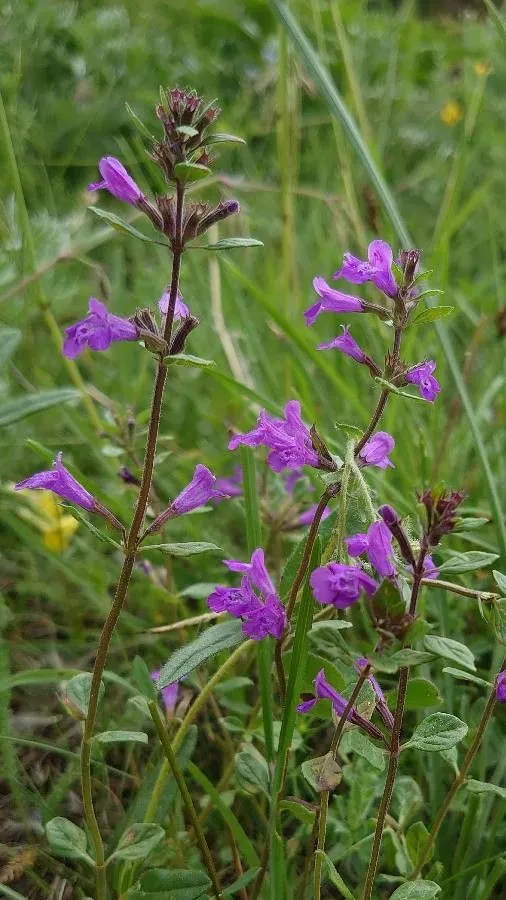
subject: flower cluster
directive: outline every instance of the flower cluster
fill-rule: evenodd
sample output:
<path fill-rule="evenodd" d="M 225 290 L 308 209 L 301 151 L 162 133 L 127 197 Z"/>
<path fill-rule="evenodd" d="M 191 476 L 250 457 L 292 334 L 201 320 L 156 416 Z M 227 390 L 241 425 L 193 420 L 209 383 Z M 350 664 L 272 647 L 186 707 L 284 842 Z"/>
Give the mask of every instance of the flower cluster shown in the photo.
<path fill-rule="evenodd" d="M 265 565 L 263 549 L 259 548 L 252 553 L 250 564 L 235 560 L 228 560 L 224 563 L 230 571 L 243 574 L 239 588 L 219 586 L 208 596 L 208 605 L 215 612 L 226 612 L 243 621 L 243 632 L 246 636 L 255 640 L 260 640 L 270 635 L 279 640 L 286 627 L 286 615 L 284 607 L 276 593 L 275 589 Z"/>

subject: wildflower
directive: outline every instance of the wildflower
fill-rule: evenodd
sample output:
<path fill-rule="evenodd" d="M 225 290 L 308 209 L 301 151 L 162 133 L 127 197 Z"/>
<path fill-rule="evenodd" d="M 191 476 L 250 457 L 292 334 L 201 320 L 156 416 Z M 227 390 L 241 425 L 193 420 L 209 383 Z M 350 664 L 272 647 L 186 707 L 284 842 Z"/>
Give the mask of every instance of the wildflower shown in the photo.
<path fill-rule="evenodd" d="M 336 349 L 356 360 L 358 363 L 364 363 L 366 359 L 366 355 L 351 335 L 348 327 L 342 325 L 343 333 L 330 341 L 318 345 L 318 349 L 322 350 L 327 349 Z"/>
<path fill-rule="evenodd" d="M 143 194 L 138 186 L 128 173 L 120 161 L 113 157 L 110 156 L 101 158 L 98 165 L 102 180 L 88 185 L 88 191 L 95 191 L 103 189 L 107 190 L 118 199 L 122 201 L 136 206 L 140 201 L 145 200 Z"/>
<path fill-rule="evenodd" d="M 347 608 L 358 600 L 362 591 L 370 595 L 374 594 L 379 586 L 375 580 L 364 572 L 359 565 L 346 565 L 338 563 L 330 563 L 314 570 L 310 577 L 310 582 L 316 601 L 321 604 L 330 604 L 339 609 Z"/>
<path fill-rule="evenodd" d="M 429 360 L 408 369 L 404 374 L 406 382 L 416 384 L 421 397 L 430 402 L 434 402 L 437 395 L 441 390 L 439 383 L 432 375 L 436 367 L 436 362 Z"/>
<path fill-rule="evenodd" d="M 225 499 L 225 495 L 220 491 L 216 489 L 216 478 L 210 470 L 202 464 L 197 464 L 191 481 L 163 512 L 157 517 L 148 530 L 148 534 L 158 531 L 168 519 L 180 516 L 188 513 L 212 500 Z"/>
<path fill-rule="evenodd" d="M 35 474 L 15 485 L 16 490 L 30 489 L 34 490 L 42 489 L 51 491 L 58 496 L 92 512 L 98 512 L 100 505 L 96 500 L 71 474 L 62 464 L 62 452 L 59 452 L 54 460 L 52 469 Z"/>
<path fill-rule="evenodd" d="M 174 320 L 188 318 L 191 314 L 187 305 L 185 304 L 181 295 L 178 290 L 176 298 L 174 313 Z M 166 289 L 158 302 L 159 309 L 162 315 L 167 315 L 170 296 L 170 291 Z"/>
<path fill-rule="evenodd" d="M 49 491 L 41 490 L 32 494 L 27 494 L 27 498 L 33 511 L 26 509 L 20 510 L 20 515 L 35 526 L 41 534 L 44 545 L 53 552 L 61 552 L 66 549 L 79 525 L 78 519 L 67 513 L 56 501 L 55 496 Z"/>
<path fill-rule="evenodd" d="M 506 669 L 498 674 L 496 681 L 496 700 L 500 702 L 506 702 Z"/>
<path fill-rule="evenodd" d="M 330 312 L 341 313 L 364 312 L 364 304 L 359 298 L 343 293 L 330 287 L 323 277 L 318 276 L 313 279 L 313 286 L 320 299 L 319 301 L 304 312 L 305 321 L 308 326 L 312 325 L 320 313 L 328 311 Z"/>
<path fill-rule="evenodd" d="M 316 696 L 310 699 L 306 699 L 297 706 L 297 711 L 301 713 L 305 713 L 314 707 L 319 700 L 330 700 L 334 712 L 338 717 L 342 717 L 348 705 L 348 700 L 341 694 L 334 689 L 326 679 L 323 668 L 316 676 L 313 682 Z M 373 737 L 377 739 L 382 739 L 382 735 L 380 731 L 358 712 L 355 707 L 351 707 L 348 713 L 347 720 L 350 724 L 354 724 L 361 728 Z"/>
<path fill-rule="evenodd" d="M 385 697 L 381 688 L 374 676 L 370 675 L 367 679 L 374 691 L 376 698 L 376 707 L 384 722 L 390 730 L 393 728 L 394 720 L 393 716 L 387 704 Z M 369 664 L 368 659 L 361 657 L 356 659 L 354 664 L 356 669 L 359 673 Z"/>
<path fill-rule="evenodd" d="M 397 573 L 393 564 L 392 534 L 383 521 L 376 521 L 370 525 L 366 534 L 357 534 L 345 540 L 349 555 L 353 557 L 367 553 L 370 562 L 381 578 L 392 578 Z"/>
<path fill-rule="evenodd" d="M 179 690 L 179 682 L 175 681 L 165 686 L 161 691 L 162 700 L 168 717 L 173 717 L 177 702 Z M 160 670 L 151 671 L 151 678 L 154 682 L 158 681 L 160 674 Z"/>
<path fill-rule="evenodd" d="M 478 61 L 473 66 L 475 74 L 479 77 L 485 77 L 489 75 L 492 70 L 492 67 L 490 63 L 483 61 Z"/>
<path fill-rule="evenodd" d="M 364 445 L 359 454 L 359 458 L 364 465 L 373 465 L 383 469 L 394 466 L 388 456 L 395 446 L 395 441 L 393 437 L 386 432 L 381 431 L 375 433 Z"/>
<path fill-rule="evenodd" d="M 76 358 L 87 346 L 94 350 L 105 350 L 114 342 L 125 340 L 136 340 L 139 335 L 137 327 L 129 320 L 109 313 L 105 305 L 98 299 L 91 297 L 88 305 L 89 311 L 87 316 L 73 325 L 65 329 L 65 336 L 62 351 L 67 358 Z"/>
<path fill-rule="evenodd" d="M 385 527 L 390 531 L 392 536 L 395 537 L 402 555 L 404 559 L 413 571 L 416 563 L 410 541 L 402 525 L 401 519 L 395 509 L 388 505 L 383 505 L 377 510 L 382 519 Z"/>
<path fill-rule="evenodd" d="M 242 467 L 240 465 L 235 467 L 232 475 L 216 479 L 215 488 L 223 497 L 215 498 L 215 502 L 221 502 L 222 499 L 236 497 L 242 495 L 243 492 L 241 487 L 243 479 Z"/>
<path fill-rule="evenodd" d="M 318 505 L 317 504 L 313 504 L 305 511 L 300 514 L 297 519 L 297 525 L 302 526 L 311 525 Z M 331 515 L 331 510 L 327 507 L 326 507 L 320 519 L 321 523 Z"/>
<path fill-rule="evenodd" d="M 377 288 L 390 298 L 395 298 L 398 293 L 398 285 L 392 272 L 393 252 L 389 244 L 381 240 L 373 240 L 368 247 L 368 261 L 362 260 L 349 253 L 344 254 L 342 267 L 332 275 L 336 279 L 343 278 L 353 284 L 362 284 L 371 280 Z"/>
<path fill-rule="evenodd" d="M 437 579 L 440 573 L 431 555 L 427 555 L 424 559 L 423 565 L 423 569 L 422 574 L 424 578 L 429 579 Z"/>
<path fill-rule="evenodd" d="M 264 409 L 260 412 L 257 422 L 256 427 L 249 432 L 235 435 L 228 444 L 229 450 L 235 450 L 241 443 L 251 447 L 263 445 L 271 449 L 267 462 L 273 471 L 279 472 L 285 469 L 297 469 L 303 465 L 310 465 L 317 468 L 322 466 L 322 461 L 313 447 L 309 428 L 301 419 L 299 401 L 292 400 L 287 403 L 284 409 L 284 419 L 273 418 Z"/>
<path fill-rule="evenodd" d="M 287 625 L 285 609 L 278 596 L 265 566 L 263 549 L 257 548 L 252 555 L 250 563 L 233 560 L 223 561 L 229 570 L 243 575 L 239 589 L 222 586 L 217 586 L 215 590 L 208 598 L 208 605 L 215 612 L 227 612 L 233 616 L 243 620 L 243 634 L 255 640 L 260 640 L 270 635 L 279 640 Z"/>
<path fill-rule="evenodd" d="M 439 113 L 442 123 L 452 128 L 455 125 L 462 119 L 463 113 L 461 105 L 456 100 L 450 100 L 444 104 Z"/>

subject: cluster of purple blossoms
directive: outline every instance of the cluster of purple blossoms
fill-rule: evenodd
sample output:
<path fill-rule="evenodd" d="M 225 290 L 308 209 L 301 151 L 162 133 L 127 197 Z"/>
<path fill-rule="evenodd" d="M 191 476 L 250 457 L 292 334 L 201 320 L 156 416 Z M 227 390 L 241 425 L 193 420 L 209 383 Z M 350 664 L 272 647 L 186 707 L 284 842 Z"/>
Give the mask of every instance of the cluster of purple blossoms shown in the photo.
<path fill-rule="evenodd" d="M 287 403 L 284 409 L 284 419 L 274 418 L 265 410 L 261 410 L 257 422 L 256 427 L 249 432 L 235 435 L 228 444 L 229 450 L 235 450 L 241 443 L 251 447 L 263 445 L 271 449 L 267 461 L 271 469 L 276 472 L 280 472 L 286 469 L 297 469 L 304 464 L 319 468 L 322 464 L 320 457 L 313 447 L 309 428 L 301 419 L 300 402 L 293 400 Z"/>
<path fill-rule="evenodd" d="M 375 521 L 369 527 L 366 533 L 358 533 L 346 539 L 345 541 L 349 555 L 355 557 L 367 554 L 370 563 L 381 578 L 391 578 L 395 576 L 396 570 L 393 561 L 392 534 L 383 521 Z"/>
<path fill-rule="evenodd" d="M 333 274 L 335 280 L 342 278 L 353 284 L 363 284 L 367 282 L 372 282 L 376 288 L 393 300 L 397 296 L 399 288 L 392 270 L 393 252 L 389 244 L 381 240 L 373 240 L 368 247 L 368 260 L 362 260 L 354 256 L 349 252 L 344 254 L 342 267 Z"/>
<path fill-rule="evenodd" d="M 242 633 L 254 640 L 260 640 L 268 636 L 278 639 L 282 636 L 287 624 L 285 609 L 276 592 L 265 565 L 263 549 L 257 548 L 252 554 L 250 563 L 233 560 L 223 561 L 229 570 L 243 575 L 240 586 L 236 588 L 218 585 L 208 598 L 208 606 L 215 612 L 226 612 L 243 621 Z"/>
<path fill-rule="evenodd" d="M 315 692 L 315 696 L 303 700 L 297 707 L 298 713 L 304 713 L 310 710 L 321 700 L 330 700 L 334 712 L 338 717 L 342 717 L 348 704 L 348 700 L 341 694 L 334 689 L 326 679 L 323 668 L 314 679 L 313 684 Z M 351 707 L 347 717 L 348 722 L 359 727 L 372 737 L 379 740 L 383 740 L 383 736 L 379 730 L 367 719 L 358 712 L 355 707 Z"/>
<path fill-rule="evenodd" d="M 62 351 L 65 356 L 72 359 L 76 357 L 88 347 L 93 350 L 99 351 L 106 350 L 114 342 L 135 340 L 140 336 L 137 327 L 129 320 L 110 313 L 101 301 L 92 297 L 88 304 L 89 312 L 84 318 L 73 325 L 65 329 L 65 336 Z"/>
<path fill-rule="evenodd" d="M 337 609 L 344 609 L 356 603 L 364 591 L 370 597 L 378 590 L 379 584 L 358 565 L 349 565 L 333 562 L 313 570 L 310 578 L 310 582 L 316 601 L 323 605 L 328 604 L 332 605 Z"/>
<path fill-rule="evenodd" d="M 404 375 L 406 382 L 416 384 L 421 397 L 430 402 L 434 402 L 441 388 L 437 380 L 432 375 L 436 368 L 436 364 L 433 360 L 428 360 L 408 369 Z"/>

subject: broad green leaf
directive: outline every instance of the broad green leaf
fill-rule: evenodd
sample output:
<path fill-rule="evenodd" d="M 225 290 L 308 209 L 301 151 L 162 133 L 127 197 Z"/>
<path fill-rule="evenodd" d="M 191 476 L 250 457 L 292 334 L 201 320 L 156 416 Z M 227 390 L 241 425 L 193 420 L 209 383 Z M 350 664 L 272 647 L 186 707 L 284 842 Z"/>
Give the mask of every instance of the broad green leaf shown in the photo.
<path fill-rule="evenodd" d="M 66 857 L 70 859 L 80 859 L 85 861 L 92 866 L 94 865 L 93 861 L 86 851 L 87 847 L 87 838 L 85 832 L 76 825 L 67 819 L 62 817 L 58 817 L 51 819 L 45 826 L 46 836 L 52 851 L 55 855 Z"/>
<path fill-rule="evenodd" d="M 363 733 L 355 729 L 344 733 L 341 742 L 341 750 L 345 753 L 354 752 L 366 759 L 372 767 L 379 771 L 383 771 L 385 767 L 385 756 L 382 750 L 377 746 Z"/>
<path fill-rule="evenodd" d="M 490 683 L 487 681 L 472 674 L 468 672 L 464 671 L 451 667 L 443 667 L 442 672 L 463 680 L 478 684 L 485 687 L 490 687 Z"/>
<path fill-rule="evenodd" d="M 97 734 L 93 737 L 93 741 L 105 744 L 120 742 L 133 742 L 147 744 L 148 742 L 148 737 L 146 733 L 133 731 L 121 730 L 109 730 L 111 731 L 102 732 Z"/>
<path fill-rule="evenodd" d="M 19 329 L 2 326 L 0 329 L 0 368 L 10 359 L 20 342 L 22 337 L 22 333 Z"/>
<path fill-rule="evenodd" d="M 442 890 L 435 882 L 429 881 L 410 881 L 402 885 L 392 893 L 389 900 L 431 900 Z"/>
<path fill-rule="evenodd" d="M 424 645 L 426 650 L 434 654 L 454 661 L 468 669 L 475 671 L 476 669 L 473 654 L 466 645 L 452 639 L 434 635 L 427 635 L 424 640 Z"/>
<path fill-rule="evenodd" d="M 406 834 L 406 848 L 413 867 L 417 866 L 426 845 L 429 833 L 425 825 L 422 821 L 417 821 L 410 826 Z M 429 853 L 426 858 L 428 862 L 432 858 L 435 848 L 431 846 Z"/>
<path fill-rule="evenodd" d="M 471 792 L 477 794 L 494 794 L 506 800 L 506 787 L 502 787 L 494 784 L 473 779 L 469 779 L 465 781 L 465 787 Z"/>
<path fill-rule="evenodd" d="M 341 876 L 338 872 L 334 864 L 323 850 L 316 850 L 315 855 L 321 858 L 323 880 L 330 882 L 335 887 L 339 893 L 339 895 L 347 900 L 355 900 L 354 896 L 348 888 Z"/>
<path fill-rule="evenodd" d="M 441 305 L 425 309 L 421 312 L 412 320 L 411 324 L 415 326 L 424 325 L 428 324 L 449 316 L 454 312 L 455 308 L 452 306 Z"/>
<path fill-rule="evenodd" d="M 176 365 L 185 367 L 206 368 L 213 367 L 217 364 L 214 360 L 210 360 L 187 354 L 182 353 L 165 357 L 164 362 L 167 364 Z"/>
<path fill-rule="evenodd" d="M 452 715 L 439 712 L 429 716 L 418 725 L 411 738 L 401 749 L 414 748 L 432 752 L 448 749 L 463 739 L 467 733 L 468 727 L 463 721 Z"/>
<path fill-rule="evenodd" d="M 290 818 L 294 817 L 305 825 L 312 827 L 314 824 L 317 811 L 316 807 L 313 807 L 305 801 L 287 799 L 281 801 L 279 808 L 281 812 L 285 812 L 289 814 Z"/>
<path fill-rule="evenodd" d="M 186 184 L 198 181 L 206 178 L 211 174 L 211 170 L 207 167 L 200 164 L 185 162 L 175 164 L 174 173 L 175 177 Z"/>
<path fill-rule="evenodd" d="M 133 823 L 122 836 L 118 843 L 117 847 L 110 859 L 116 859 L 120 858 L 129 861 L 141 859 L 146 859 L 150 852 L 164 839 L 165 835 L 163 828 L 156 824 L 146 823 Z"/>
<path fill-rule="evenodd" d="M 469 572 L 481 568 L 487 568 L 499 558 L 498 554 L 479 551 L 470 551 L 459 553 L 454 552 L 451 558 L 438 566 L 440 572 L 459 574 Z"/>
<path fill-rule="evenodd" d="M 413 678 L 409 681 L 406 693 L 406 708 L 410 710 L 421 709 L 438 705 L 443 701 L 436 685 L 427 679 L 421 678 Z"/>
<path fill-rule="evenodd" d="M 207 542 L 186 542 L 182 543 L 144 544 L 140 550 L 160 550 L 167 555 L 178 557 L 187 557 L 196 555 L 207 552 L 216 552 L 223 553 L 222 549 L 213 543 Z"/>
<path fill-rule="evenodd" d="M 496 583 L 501 593 L 506 594 L 506 575 L 502 573 L 497 570 L 493 570 L 493 576 Z"/>
<path fill-rule="evenodd" d="M 68 388 L 64 388 L 23 395 L 0 404 L 0 427 L 9 425 L 36 413 L 59 405 L 65 403 L 78 400 L 80 396 L 78 392 L 74 389 Z"/>
<path fill-rule="evenodd" d="M 223 133 L 214 133 L 205 137 L 204 143 L 207 145 L 215 143 L 227 142 L 238 143 L 245 145 L 246 141 L 242 138 L 231 134 Z"/>
<path fill-rule="evenodd" d="M 145 234 L 134 227 L 120 217 L 110 211 L 104 210 L 95 206 L 89 206 L 89 210 L 95 214 L 99 218 L 111 225 L 114 229 L 127 234 L 145 242 L 167 246 L 166 242 Z"/>
<path fill-rule="evenodd" d="M 259 790 L 268 795 L 269 789 L 270 779 L 268 766 L 266 761 L 253 745 L 248 744 L 235 756 L 235 771 L 237 779 L 240 785 L 247 791 L 253 792 Z"/>
<path fill-rule="evenodd" d="M 407 823 L 416 813 L 422 807 L 424 800 L 421 790 L 417 782 L 410 776 L 401 776 L 396 779 L 394 789 L 393 800 L 397 813 L 397 817 L 400 826 L 403 830 Z"/>
<path fill-rule="evenodd" d="M 352 623 L 343 619 L 332 619 L 330 620 L 326 620 L 313 622 L 309 635 L 317 635 L 326 632 L 330 633 L 348 629 L 353 627 Z"/>
<path fill-rule="evenodd" d="M 161 670 L 159 679 L 155 685 L 158 691 L 169 684 L 181 679 L 223 650 L 229 649 L 238 644 L 244 639 L 241 622 L 235 619 L 221 622 L 205 630 L 193 641 L 178 649 L 169 659 Z"/>
<path fill-rule="evenodd" d="M 204 897 L 211 884 L 210 880 L 206 873 L 202 871 L 181 869 L 151 869 L 143 874 L 138 883 L 128 890 L 126 896 L 131 900 L 199 900 Z"/>
<path fill-rule="evenodd" d="M 220 240 L 213 244 L 201 245 L 198 249 L 215 250 L 232 249 L 250 247 L 264 246 L 262 241 L 252 238 L 242 238 L 238 237 L 236 238 L 228 238 Z"/>
<path fill-rule="evenodd" d="M 91 673 L 84 672 L 77 675 L 72 678 L 66 683 L 63 696 L 63 701 L 65 705 L 74 717 L 84 720 L 87 716 L 92 677 Z M 102 698 L 105 690 L 103 682 L 101 682 L 99 693 L 99 703 Z"/>

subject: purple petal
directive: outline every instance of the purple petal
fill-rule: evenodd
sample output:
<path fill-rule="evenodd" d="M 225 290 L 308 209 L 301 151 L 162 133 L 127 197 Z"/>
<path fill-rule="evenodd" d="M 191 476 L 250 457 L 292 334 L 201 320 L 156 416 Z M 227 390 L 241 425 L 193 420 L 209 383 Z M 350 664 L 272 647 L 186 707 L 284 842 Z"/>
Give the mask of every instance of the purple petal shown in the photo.
<path fill-rule="evenodd" d="M 363 312 L 363 303 L 359 298 L 343 293 L 332 288 L 328 285 L 324 278 L 318 276 L 313 279 L 313 288 L 320 298 L 320 301 L 309 309 L 304 313 L 307 325 L 312 325 L 320 313 L 326 311 L 338 313 L 355 312 Z"/>
<path fill-rule="evenodd" d="M 347 548 L 348 554 L 353 557 L 359 556 L 367 552 L 368 548 L 368 538 L 367 534 L 362 533 L 358 533 L 345 539 L 345 543 Z"/>
<path fill-rule="evenodd" d="M 62 464 L 62 455 L 60 451 L 55 459 L 51 470 L 39 472 L 15 485 L 15 490 L 30 489 L 41 489 L 50 490 L 58 496 L 92 512 L 96 507 L 96 502 L 94 498 L 71 474 Z"/>
<path fill-rule="evenodd" d="M 108 156 L 101 159 L 99 163 L 99 170 L 102 177 L 103 181 L 91 186 L 91 189 L 95 190 L 103 188 L 107 190 L 118 199 L 129 204 L 136 205 L 143 197 L 139 187 L 131 177 L 120 161 L 113 157 Z"/>
<path fill-rule="evenodd" d="M 395 467 L 387 455 L 395 448 L 395 440 L 389 433 L 380 431 L 373 435 L 366 443 L 360 452 L 359 457 L 365 465 L 374 465 L 380 468 Z"/>

